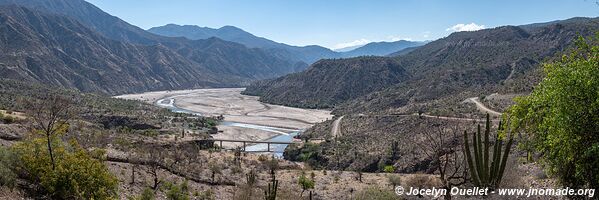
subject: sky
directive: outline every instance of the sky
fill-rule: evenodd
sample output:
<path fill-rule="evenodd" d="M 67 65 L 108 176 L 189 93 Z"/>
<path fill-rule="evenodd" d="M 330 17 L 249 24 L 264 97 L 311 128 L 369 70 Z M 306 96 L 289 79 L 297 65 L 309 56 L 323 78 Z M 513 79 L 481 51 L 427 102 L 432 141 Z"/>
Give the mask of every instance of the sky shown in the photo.
<path fill-rule="evenodd" d="M 107 12 L 141 28 L 146 29 L 171 23 L 183 25 L 196 25 L 204 27 L 219 28 L 226 25 L 239 27 L 255 35 L 276 41 L 298 46 L 319 45 L 334 49 L 364 44 L 369 42 L 405 40 L 414 40 L 419 41 L 432 40 L 444 37 L 455 31 L 464 31 L 508 25 L 519 25 L 565 19 L 573 17 L 599 17 L 599 3 L 595 0 L 388 0 L 142 0 L 86 0 Z"/>

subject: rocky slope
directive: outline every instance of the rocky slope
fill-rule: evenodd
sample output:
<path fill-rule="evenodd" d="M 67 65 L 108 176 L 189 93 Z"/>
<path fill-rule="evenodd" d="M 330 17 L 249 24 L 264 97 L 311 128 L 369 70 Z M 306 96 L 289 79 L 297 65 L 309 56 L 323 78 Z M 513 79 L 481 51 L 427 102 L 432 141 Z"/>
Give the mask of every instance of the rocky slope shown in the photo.
<path fill-rule="evenodd" d="M 515 26 L 507 26 L 472 32 L 460 32 L 430 43 L 403 56 L 396 57 L 400 65 L 413 75 L 410 80 L 354 100 L 339 108 L 340 112 L 365 112 L 412 113 L 423 108 L 427 111 L 458 104 L 467 98 L 490 94 L 500 91 L 504 93 L 528 93 L 542 77 L 539 69 L 541 63 L 549 59 L 568 48 L 578 36 L 592 36 L 599 28 L 599 18 L 574 18 L 571 19 L 527 29 Z M 405 106 L 396 106 L 394 103 L 400 101 L 410 102 Z"/>
<path fill-rule="evenodd" d="M 261 101 L 277 104 L 314 108 L 328 108 L 333 107 L 338 104 L 401 82 L 406 80 L 411 76 L 394 60 L 389 58 L 377 57 L 358 57 L 358 58 L 335 60 L 322 60 L 312 65 L 310 68 L 303 72 L 293 74 L 272 80 L 259 81 L 253 84 L 244 91 L 244 94 L 261 96 Z"/>
<path fill-rule="evenodd" d="M 165 47 L 160 45 L 147 46 L 135 45 L 107 39 L 91 30 L 74 20 L 60 16 L 45 14 L 17 6 L 5 6 L 0 9 L 0 42 L 1 46 L 0 61 L 0 72 L 2 78 L 31 81 L 77 89 L 88 92 L 95 91 L 110 93 L 119 93 L 136 91 L 220 85 L 215 73 L 197 63 L 191 62 Z"/>
<path fill-rule="evenodd" d="M 29 12 L 22 12 L 14 6 L 3 9 L 3 37 L 9 45 L 3 45 L 5 61 L 2 70 L 8 72 L 2 74 L 4 78 L 22 79 L 80 89 L 79 90 L 112 93 L 136 92 L 148 90 L 204 87 L 242 86 L 253 80 L 275 77 L 293 72 L 306 65 L 284 59 L 270 52 L 259 49 L 251 49 L 239 44 L 214 38 L 194 41 L 182 38 L 172 38 L 154 35 L 106 13 L 94 6 L 82 0 L 0 0 L 0 5 L 15 5 L 26 7 Z M 68 71 L 62 65 L 67 66 L 73 69 L 89 71 Z M 20 12 L 25 14 L 12 16 Z M 50 66 L 59 65 L 55 68 Z"/>
<path fill-rule="evenodd" d="M 412 113 L 419 109 L 426 111 L 457 104 L 468 97 L 490 94 L 500 90 L 511 93 L 521 93 L 529 91 L 540 78 L 539 63 L 568 47 L 578 35 L 589 36 L 599 29 L 599 18 L 573 18 L 573 19 L 532 26 L 507 26 L 471 32 L 459 32 L 404 53 L 394 58 L 397 66 L 405 69 L 410 78 L 402 81 L 388 84 L 358 98 L 350 98 L 337 102 L 336 110 L 337 114 L 378 112 L 393 113 Z M 276 99 L 285 100 L 291 105 L 306 105 L 312 107 L 330 106 L 329 93 L 341 93 L 355 89 L 353 85 L 344 85 L 332 84 L 321 79 L 327 72 L 336 70 L 343 72 L 344 68 L 338 66 L 360 65 L 361 60 L 339 60 L 328 63 L 333 69 L 289 75 L 267 83 L 259 82 L 247 88 L 249 93 L 263 95 L 263 101 L 276 102 L 270 92 L 253 92 L 257 91 L 287 91 L 278 95 Z M 327 88 L 327 92 L 316 95 L 302 95 L 306 93 L 314 93 L 314 88 L 301 89 L 296 87 L 292 80 L 302 80 L 313 82 L 321 88 Z M 339 76 L 334 82 L 354 82 L 365 81 L 351 76 Z M 321 103 L 321 105 L 304 104 L 304 102 Z M 368 86 L 368 81 L 362 83 Z"/>

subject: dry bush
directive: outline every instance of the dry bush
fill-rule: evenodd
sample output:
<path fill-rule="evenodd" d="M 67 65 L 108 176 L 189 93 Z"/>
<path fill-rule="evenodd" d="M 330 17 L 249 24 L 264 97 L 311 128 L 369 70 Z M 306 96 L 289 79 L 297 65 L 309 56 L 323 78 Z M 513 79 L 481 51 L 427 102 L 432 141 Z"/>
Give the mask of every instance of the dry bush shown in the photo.
<path fill-rule="evenodd" d="M 518 158 L 512 155 L 511 154 L 506 165 L 506 169 L 505 169 L 501 184 L 500 183 L 500 188 L 526 188 L 526 181 L 522 178 L 526 176 L 526 174 L 523 170 L 519 168 Z"/>
<path fill-rule="evenodd" d="M 433 176 L 425 174 L 411 174 L 413 175 L 409 175 L 404 178 L 403 179 L 403 184 L 408 187 L 421 188 L 425 188 L 440 187 L 442 184 L 439 179 Z"/>

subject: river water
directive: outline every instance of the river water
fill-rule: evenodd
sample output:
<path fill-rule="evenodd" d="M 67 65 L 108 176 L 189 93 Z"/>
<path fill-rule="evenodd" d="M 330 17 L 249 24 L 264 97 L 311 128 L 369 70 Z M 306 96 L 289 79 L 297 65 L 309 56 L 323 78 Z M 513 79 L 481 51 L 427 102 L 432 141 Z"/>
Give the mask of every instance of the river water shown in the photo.
<path fill-rule="evenodd" d="M 278 134 L 279 135 L 272 137 L 264 141 L 283 142 L 292 142 L 294 139 L 292 138 L 304 130 L 283 128 L 260 125 L 236 122 L 222 121 L 220 125 L 224 126 L 237 127 L 266 131 Z M 175 104 L 175 96 L 165 98 L 161 99 L 155 102 L 155 106 L 156 105 L 160 107 L 166 108 L 174 112 L 190 114 L 198 116 L 205 116 L 201 113 L 177 107 Z M 274 156 L 278 157 L 282 157 L 283 153 L 285 149 L 288 145 L 284 144 L 271 144 L 270 147 Z M 246 149 L 247 152 L 263 152 L 267 150 L 267 144 L 257 144 L 255 145 L 247 146 Z"/>

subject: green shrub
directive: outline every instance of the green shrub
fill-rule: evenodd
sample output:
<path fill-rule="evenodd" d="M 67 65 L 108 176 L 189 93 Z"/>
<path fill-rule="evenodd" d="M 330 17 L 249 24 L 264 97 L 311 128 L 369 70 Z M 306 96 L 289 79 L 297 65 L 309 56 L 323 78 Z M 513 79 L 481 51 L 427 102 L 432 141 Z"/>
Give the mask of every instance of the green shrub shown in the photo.
<path fill-rule="evenodd" d="M 16 122 L 17 120 L 16 118 L 9 116 L 8 116 L 4 118 L 4 122 L 7 124 L 11 124 Z"/>
<path fill-rule="evenodd" d="M 391 165 L 388 165 L 384 167 L 383 171 L 387 173 L 393 173 L 395 172 L 395 168 Z"/>
<path fill-rule="evenodd" d="M 266 155 L 262 154 L 260 156 L 259 154 L 258 161 L 259 161 L 263 163 L 268 160 L 268 157 Z"/>
<path fill-rule="evenodd" d="M 13 152 L 9 151 L 10 150 L 2 146 L 0 146 L 0 186 L 8 186 L 6 187 L 12 188 L 16 185 L 16 181 L 17 175 L 14 170 L 14 166 L 16 165 L 16 158 Z"/>
<path fill-rule="evenodd" d="M 154 190 L 153 190 L 150 188 L 145 188 L 140 196 L 131 198 L 128 199 L 133 200 L 152 200 L 156 199 L 155 196 Z"/>
<path fill-rule="evenodd" d="M 213 190 L 209 189 L 205 191 L 198 194 L 195 199 L 202 200 L 214 200 L 215 198 L 215 192 L 214 194 Z"/>
<path fill-rule="evenodd" d="M 153 200 L 155 199 L 155 195 L 154 190 L 153 190 L 150 188 L 145 188 L 141 195 L 139 200 Z"/>
<path fill-rule="evenodd" d="M 74 141 L 67 144 L 63 143 L 60 139 L 52 139 L 53 152 L 55 159 L 56 165 L 55 169 L 52 169 L 52 164 L 48 153 L 46 140 L 42 138 L 33 138 L 17 143 L 12 147 L 16 153 L 19 163 L 19 168 L 28 174 L 31 180 L 41 185 L 50 197 L 60 199 L 113 199 L 117 197 L 118 179 L 109 173 L 108 169 L 103 162 L 92 157 Z"/>
<path fill-rule="evenodd" d="M 544 64 L 544 70 L 546 77 L 533 91 L 530 95 L 516 99 L 517 104 L 511 107 L 509 112 L 513 122 L 512 126 L 526 133 L 528 146 L 542 154 L 543 161 L 547 164 L 549 173 L 557 176 L 564 185 L 571 187 L 580 187 L 599 188 L 599 146 L 599 33 L 594 40 L 586 40 L 581 38 L 576 42 L 577 46 L 570 55 L 565 55 L 558 61 Z"/>
<path fill-rule="evenodd" d="M 310 189 L 314 189 L 315 184 L 314 180 L 312 180 L 306 177 L 304 173 L 302 173 L 298 180 L 298 184 L 301 186 L 302 190 L 302 191 L 300 195 L 301 197 L 305 191 Z"/>
<path fill-rule="evenodd" d="M 166 195 L 169 200 L 189 200 L 189 194 L 188 181 L 186 180 L 181 183 L 182 184 L 176 185 L 177 184 L 167 183 L 166 186 L 167 190 Z"/>

